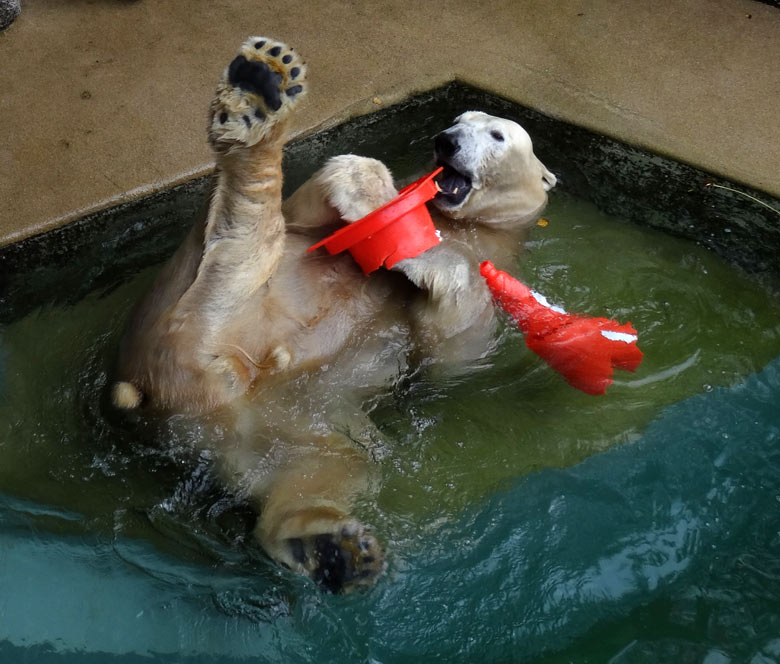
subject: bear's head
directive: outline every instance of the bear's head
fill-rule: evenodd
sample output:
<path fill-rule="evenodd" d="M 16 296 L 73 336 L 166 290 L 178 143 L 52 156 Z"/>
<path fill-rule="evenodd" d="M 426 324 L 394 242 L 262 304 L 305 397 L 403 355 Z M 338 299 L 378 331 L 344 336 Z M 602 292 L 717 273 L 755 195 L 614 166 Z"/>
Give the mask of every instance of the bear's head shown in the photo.
<path fill-rule="evenodd" d="M 516 226 L 532 223 L 547 201 L 547 193 L 556 183 L 556 178 L 534 154 L 530 136 L 518 123 L 481 112 L 469 111 L 456 118 L 455 124 L 435 137 L 434 148 L 436 163 L 445 169 L 436 179 L 441 191 L 433 201 L 440 211 L 450 218 L 489 225 Z"/>

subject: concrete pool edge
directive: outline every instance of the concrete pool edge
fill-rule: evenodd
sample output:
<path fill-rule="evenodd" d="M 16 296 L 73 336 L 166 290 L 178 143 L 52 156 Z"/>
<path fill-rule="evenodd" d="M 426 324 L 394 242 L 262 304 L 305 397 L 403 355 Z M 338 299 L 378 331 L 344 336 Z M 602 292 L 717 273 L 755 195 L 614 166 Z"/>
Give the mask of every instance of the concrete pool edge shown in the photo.
<path fill-rule="evenodd" d="M 31 1 L 0 41 L 2 105 L 6 136 L 0 157 L 0 198 L 7 204 L 0 214 L 0 244 L 61 225 L 97 208 L 175 183 L 190 175 L 208 171 L 211 161 L 204 134 L 205 115 L 218 73 L 248 32 L 261 30 L 287 40 L 307 56 L 313 77 L 312 93 L 295 124 L 298 131 L 308 131 L 329 118 L 342 119 L 456 77 L 507 96 L 514 101 L 638 145 L 647 146 L 780 197 L 776 98 L 780 88 L 777 69 L 767 65 L 780 59 L 780 10 L 748 0 L 675 0 L 662 7 L 573 0 L 560 3 L 491 1 L 486 5 L 428 6 L 410 2 L 378 3 L 308 6 L 304 15 L 270 4 L 231 0 L 218 7 L 196 0 L 185 5 L 81 2 L 58 4 Z"/>

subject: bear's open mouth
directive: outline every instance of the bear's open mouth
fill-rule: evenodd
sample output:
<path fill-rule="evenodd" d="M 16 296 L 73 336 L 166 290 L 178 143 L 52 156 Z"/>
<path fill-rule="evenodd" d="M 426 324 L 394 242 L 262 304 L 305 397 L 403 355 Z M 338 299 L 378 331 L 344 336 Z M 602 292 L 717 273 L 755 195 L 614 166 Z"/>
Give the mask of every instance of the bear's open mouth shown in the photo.
<path fill-rule="evenodd" d="M 434 180 L 439 191 L 436 195 L 435 200 L 440 203 L 442 203 L 447 207 L 455 207 L 461 205 L 472 189 L 472 181 L 470 177 L 458 171 L 448 164 L 439 162 L 441 163 L 437 164 L 443 166 L 443 170 Z"/>

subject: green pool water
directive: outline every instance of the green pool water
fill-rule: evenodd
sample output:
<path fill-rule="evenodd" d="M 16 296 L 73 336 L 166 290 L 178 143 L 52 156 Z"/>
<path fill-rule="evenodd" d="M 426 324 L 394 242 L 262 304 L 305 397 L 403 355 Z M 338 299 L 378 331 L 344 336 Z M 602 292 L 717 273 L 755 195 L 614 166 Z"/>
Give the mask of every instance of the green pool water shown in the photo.
<path fill-rule="evenodd" d="M 604 398 L 578 393 L 525 348 L 521 336 L 510 324 L 502 330 L 495 354 L 465 375 L 437 382 L 406 378 L 364 405 L 394 446 L 381 467 L 382 489 L 359 508 L 389 548 L 389 572 L 367 593 L 333 597 L 267 561 L 246 537 L 253 516 L 214 482 L 208 458 L 194 450 L 199 431 L 175 427 L 130 427 L 107 408 L 104 390 L 117 339 L 128 310 L 153 278 L 156 267 L 70 306 L 48 306 L 1 329 L 0 354 L 0 662 L 475 662 L 780 662 L 780 303 L 739 271 L 693 243 L 630 224 L 557 192 L 544 215 L 549 224 L 533 228 L 515 274 L 566 310 L 633 321 L 646 357 L 636 374 L 620 374 Z"/>

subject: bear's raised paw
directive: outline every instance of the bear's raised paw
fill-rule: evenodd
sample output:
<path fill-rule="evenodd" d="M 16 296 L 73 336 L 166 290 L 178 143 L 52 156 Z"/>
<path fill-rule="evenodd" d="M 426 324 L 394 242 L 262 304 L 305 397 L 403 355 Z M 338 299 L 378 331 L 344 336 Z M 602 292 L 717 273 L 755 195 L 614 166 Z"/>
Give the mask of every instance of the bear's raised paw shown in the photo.
<path fill-rule="evenodd" d="M 286 44 L 263 37 L 251 37 L 240 46 L 238 54 L 223 72 L 211 108 L 209 135 L 213 145 L 218 148 L 228 147 L 232 144 L 254 145 L 267 136 L 271 129 L 293 109 L 306 90 L 306 67 L 298 55 Z"/>

